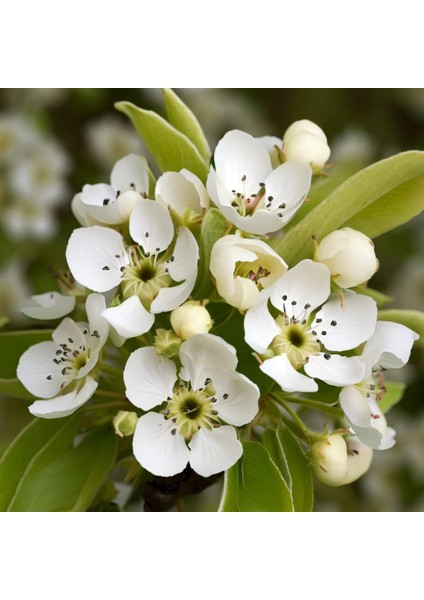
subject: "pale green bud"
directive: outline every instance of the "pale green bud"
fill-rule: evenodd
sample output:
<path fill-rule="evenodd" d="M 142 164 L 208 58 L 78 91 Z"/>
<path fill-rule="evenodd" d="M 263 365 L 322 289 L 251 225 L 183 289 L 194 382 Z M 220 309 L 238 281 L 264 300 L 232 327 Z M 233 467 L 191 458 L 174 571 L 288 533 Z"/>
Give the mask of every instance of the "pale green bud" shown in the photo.
<path fill-rule="evenodd" d="M 327 485 L 332 486 L 337 486 L 342 485 L 347 472 L 348 464 L 348 457 L 346 443 L 341 434 L 331 434 L 321 441 L 316 442 L 312 445 L 311 452 L 312 466 L 318 479 Z"/>
<path fill-rule="evenodd" d="M 133 435 L 137 424 L 138 418 L 137 413 L 130 411 L 119 411 L 113 420 L 113 424 L 115 432 L 121 438 Z"/>
<path fill-rule="evenodd" d="M 211 316 L 205 307 L 198 302 L 191 302 L 189 301 L 184 304 L 173 311 L 170 316 L 171 324 L 175 332 L 182 340 L 186 340 L 194 335 L 204 333 L 208 333 L 212 326 Z"/>
<path fill-rule="evenodd" d="M 173 331 L 169 330 L 161 329 L 157 329 L 155 339 L 155 344 L 156 350 L 158 354 L 167 358 L 171 358 L 178 355 L 180 346 L 182 341 Z"/>
<path fill-rule="evenodd" d="M 310 164 L 314 171 L 320 171 L 324 166 L 329 157 L 331 152 L 327 143 L 327 139 L 324 133 L 320 127 L 311 121 L 305 119 L 294 122 L 286 131 L 283 139 L 284 145 L 283 150 L 287 160 Z"/>
<path fill-rule="evenodd" d="M 374 245 L 371 239 L 362 233 L 353 229 L 348 227 L 334 231 L 323 238 L 319 244 L 316 253 L 316 260 L 326 265 L 329 269 L 333 279 L 341 288 L 350 288 L 368 281 L 378 269 L 379 264 L 375 254 Z"/>

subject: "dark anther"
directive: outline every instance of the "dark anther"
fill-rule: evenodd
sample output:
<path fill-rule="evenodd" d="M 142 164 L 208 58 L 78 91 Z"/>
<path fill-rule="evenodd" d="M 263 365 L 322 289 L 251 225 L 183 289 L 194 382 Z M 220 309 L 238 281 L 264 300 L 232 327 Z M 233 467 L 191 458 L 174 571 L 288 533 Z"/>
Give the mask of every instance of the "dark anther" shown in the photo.
<path fill-rule="evenodd" d="M 286 208 L 286 204 L 284 203 L 283 203 L 279 205 L 279 209 L 284 209 Z"/>
<path fill-rule="evenodd" d="M 311 304 L 307 303 L 306 305 L 305 303 L 304 309 L 309 309 L 311 306 Z"/>
<path fill-rule="evenodd" d="M 119 254 L 115 254 L 115 258 L 119 259 L 120 257 L 120 255 Z"/>
<path fill-rule="evenodd" d="M 212 403 L 214 403 L 218 400 L 214 397 L 212 397 L 211 400 Z"/>
<path fill-rule="evenodd" d="M 156 249 L 156 252 L 159 252 L 160 250 L 160 249 L 158 246 Z"/>
<path fill-rule="evenodd" d="M 259 184 L 260 187 L 264 187 L 265 185 L 266 184 L 262 182 L 260 183 Z"/>
<path fill-rule="evenodd" d="M 324 354 L 324 358 L 327 360 L 329 360 L 331 357 L 331 355 L 329 354 Z"/>
<path fill-rule="evenodd" d="M 337 324 L 338 323 L 334 320 L 332 320 L 330 324 L 332 326 L 336 326 Z"/>
<path fill-rule="evenodd" d="M 287 295 L 283 295 L 282 298 L 283 301 L 286 301 L 287 299 Z"/>
<path fill-rule="evenodd" d="M 326 331 L 322 331 L 321 333 L 324 337 L 327 333 Z"/>
<path fill-rule="evenodd" d="M 88 334 L 88 330 L 86 328 L 83 332 L 84 335 Z"/>
<path fill-rule="evenodd" d="M 211 413 L 213 416 L 217 416 L 218 415 L 218 411 L 214 410 L 212 410 Z"/>
<path fill-rule="evenodd" d="M 273 197 L 273 196 L 268 196 L 268 199 L 271 203 L 274 198 Z"/>
<path fill-rule="evenodd" d="M 295 306 L 297 303 L 297 301 L 293 301 L 292 300 L 291 305 Z"/>
<path fill-rule="evenodd" d="M 226 399 L 227 399 L 229 395 L 230 394 L 226 393 L 224 395 L 223 393 L 223 398 Z"/>
<path fill-rule="evenodd" d="M 49 375 L 45 378 L 48 380 L 52 380 L 52 375 Z"/>
<path fill-rule="evenodd" d="M 146 239 L 147 238 L 149 237 L 149 233 L 147 231 L 145 234 Z"/>
<path fill-rule="evenodd" d="M 151 256 L 150 255 L 150 252 L 148 252 L 144 255 L 147 257 Z"/>
<path fill-rule="evenodd" d="M 62 350 L 57 350 L 56 353 L 56 355 L 60 355 L 62 352 Z"/>
<path fill-rule="evenodd" d="M 176 257 L 172 256 L 171 255 L 170 262 L 174 262 L 175 258 Z"/>
<path fill-rule="evenodd" d="M 246 181 L 246 175 L 243 175 L 243 177 L 241 179 L 243 182 Z"/>
<path fill-rule="evenodd" d="M 78 350 L 74 350 L 72 354 L 75 358 L 79 356 L 79 352 Z"/>
<path fill-rule="evenodd" d="M 61 362 L 61 360 L 59 359 L 55 359 L 57 358 L 53 359 L 53 362 L 56 364 L 60 364 Z"/>
<path fill-rule="evenodd" d="M 121 272 L 124 272 L 125 270 L 125 266 L 121 266 L 120 269 Z"/>
<path fill-rule="evenodd" d="M 178 418 L 173 418 L 172 421 L 174 423 L 176 423 L 177 419 Z"/>
<path fill-rule="evenodd" d="M 102 269 L 102 270 L 107 271 L 111 270 L 110 269 L 110 267 L 108 266 L 104 266 Z"/>
<path fill-rule="evenodd" d="M 206 386 L 211 382 L 211 379 L 210 378 L 206 378 L 205 382 L 204 383 L 205 387 Z"/>
<path fill-rule="evenodd" d="M 99 338 L 100 336 L 97 330 L 94 330 L 92 334 L 90 334 L 94 337 Z"/>
<path fill-rule="evenodd" d="M 172 428 L 171 434 L 174 435 L 176 434 L 177 430 L 175 427 L 173 430 Z"/>
<path fill-rule="evenodd" d="M 108 199 L 104 199 L 103 202 L 103 206 L 107 206 L 108 205 L 110 200 Z"/>
<path fill-rule="evenodd" d="M 72 338 L 68 338 L 69 343 L 73 344 L 74 342 Z"/>
<path fill-rule="evenodd" d="M 322 319 L 321 318 L 317 318 L 316 321 L 316 323 L 321 323 L 322 321 Z"/>
<path fill-rule="evenodd" d="M 172 401 L 172 398 L 171 397 L 167 397 L 167 401 L 170 402 Z"/>

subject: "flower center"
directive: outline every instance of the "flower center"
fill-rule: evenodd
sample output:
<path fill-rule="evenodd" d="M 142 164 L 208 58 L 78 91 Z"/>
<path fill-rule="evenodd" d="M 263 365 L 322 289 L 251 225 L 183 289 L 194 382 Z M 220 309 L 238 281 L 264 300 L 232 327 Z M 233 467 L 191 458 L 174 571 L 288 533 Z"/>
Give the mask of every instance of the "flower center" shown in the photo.
<path fill-rule="evenodd" d="M 194 391 L 183 387 L 179 387 L 172 397 L 168 399 L 168 403 L 165 415 L 167 419 L 171 419 L 175 426 L 174 434 L 177 432 L 189 441 L 194 434 L 202 427 L 212 430 L 214 423 L 218 425 L 217 412 L 213 407 L 216 400 L 213 394 L 213 390 L 212 386 L 208 385 L 203 391 Z"/>
<path fill-rule="evenodd" d="M 272 272 L 265 267 L 260 264 L 259 259 L 253 262 L 237 262 L 236 267 L 234 274 L 235 278 L 237 276 L 248 279 L 254 282 L 260 291 L 266 286 L 266 279 Z"/>
<path fill-rule="evenodd" d="M 290 362 L 295 369 L 300 369 L 308 360 L 310 356 L 319 354 L 320 350 L 320 345 L 316 340 L 316 338 L 310 330 L 306 322 L 299 322 L 294 318 L 289 319 L 285 316 L 281 315 L 275 320 L 282 330 L 274 339 L 270 347 L 277 355 L 286 354 Z"/>
<path fill-rule="evenodd" d="M 121 281 L 121 287 L 124 298 L 126 299 L 134 295 L 139 297 L 144 307 L 149 310 L 152 302 L 156 297 L 162 288 L 167 287 L 173 282 L 168 272 L 167 263 L 164 257 L 160 258 L 155 255 L 151 256 L 147 253 L 145 254 L 140 247 L 133 247 L 130 251 L 131 264 L 123 268 L 123 275 Z"/>

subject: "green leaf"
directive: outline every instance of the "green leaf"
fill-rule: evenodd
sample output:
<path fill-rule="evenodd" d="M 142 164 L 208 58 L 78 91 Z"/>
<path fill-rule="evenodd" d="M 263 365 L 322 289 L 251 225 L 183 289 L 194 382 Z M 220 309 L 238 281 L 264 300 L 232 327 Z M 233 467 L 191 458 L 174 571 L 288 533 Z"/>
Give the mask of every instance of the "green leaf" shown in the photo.
<path fill-rule="evenodd" d="M 376 237 L 406 222 L 421 212 L 424 207 L 424 152 L 412 151 L 402 153 L 374 164 L 353 175 L 314 208 L 299 222 L 288 231 L 284 237 L 277 236 L 271 243 L 274 249 L 291 265 L 312 255 L 312 235 L 317 236 L 318 241 L 333 230 L 348 226 L 361 231 L 371 237 Z"/>
<path fill-rule="evenodd" d="M 9 321 L 9 319 L 5 316 L 1 317 L 0 318 L 0 329 L 6 325 Z"/>
<path fill-rule="evenodd" d="M 416 343 L 422 347 L 424 344 L 424 313 L 420 311 L 414 310 L 392 309 L 387 309 L 378 312 L 378 319 L 384 321 L 391 321 L 402 324 L 416 332 L 421 337 Z"/>
<path fill-rule="evenodd" d="M 2 359 L 0 362 L 0 378 L 11 379 L 16 377 L 16 371 L 19 360 L 24 351 L 33 345 L 42 341 L 51 340 L 52 329 L 46 330 L 31 330 L 7 332 L 0 333 L 0 355 Z"/>
<path fill-rule="evenodd" d="M 276 431 L 268 430 L 264 433 L 263 440 L 273 459 L 287 483 L 292 495 L 294 508 L 295 512 L 310 512 L 313 508 L 313 484 L 312 473 L 309 459 L 304 453 L 298 441 L 286 427 L 279 427 Z"/>
<path fill-rule="evenodd" d="M 203 299 L 209 297 L 214 289 L 214 286 L 209 268 L 211 251 L 213 246 L 217 240 L 224 236 L 228 225 L 227 221 L 221 212 L 215 208 L 211 208 L 206 213 L 202 222 L 199 244 L 200 256 L 198 272 L 198 277 L 193 295 L 197 299 Z"/>
<path fill-rule="evenodd" d="M 205 183 L 209 169 L 207 164 L 191 140 L 154 112 L 138 108 L 134 104 L 127 102 L 118 102 L 114 106 L 129 117 L 162 172 L 169 171 L 178 171 L 183 168 L 190 170 Z"/>
<path fill-rule="evenodd" d="M 201 127 L 196 117 L 192 112 L 177 95 L 172 89 L 164 88 L 162 91 L 166 110 L 169 122 L 178 130 L 189 138 L 194 144 L 205 161 L 209 162 L 211 154 L 208 143 Z"/>
<path fill-rule="evenodd" d="M 239 461 L 225 473 L 224 488 L 219 511 L 224 512 L 292 512 L 292 502 L 288 488 L 278 469 L 272 461 L 268 452 L 264 446 L 257 442 L 244 441 L 243 446 L 243 455 Z"/>
<path fill-rule="evenodd" d="M 8 379 L 4 378 L 0 380 L 0 394 L 11 397 L 15 398 L 26 399 L 34 399 L 34 396 L 29 392 L 26 389 L 22 384 L 17 378 L 12 378 Z"/>
<path fill-rule="evenodd" d="M 386 392 L 378 404 L 383 413 L 387 413 L 390 409 L 402 399 L 404 392 L 406 388 L 406 384 L 401 382 L 397 382 L 385 381 Z"/>
<path fill-rule="evenodd" d="M 77 446 L 73 448 L 73 442 L 78 429 L 78 416 L 63 420 L 34 420 L 18 437 L 5 453 L 0 463 L 0 510 L 17 512 L 26 511 L 84 511 L 89 507 L 114 463 L 116 450 L 116 437 L 109 428 L 92 429 Z"/>

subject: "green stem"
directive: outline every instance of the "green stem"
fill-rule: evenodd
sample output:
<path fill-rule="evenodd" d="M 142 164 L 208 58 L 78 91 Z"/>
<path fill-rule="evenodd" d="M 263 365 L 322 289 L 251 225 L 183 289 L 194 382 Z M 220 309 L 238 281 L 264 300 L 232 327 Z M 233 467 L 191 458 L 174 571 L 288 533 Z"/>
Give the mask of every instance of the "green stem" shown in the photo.
<path fill-rule="evenodd" d="M 123 397 L 123 394 L 121 393 L 107 390 L 97 389 L 96 391 L 96 395 L 104 397 L 121 398 Z"/>
<path fill-rule="evenodd" d="M 334 417 L 342 418 L 344 415 L 343 411 L 339 408 L 335 406 L 326 405 L 324 403 L 312 400 L 295 397 L 290 398 L 290 402 L 295 403 L 308 408 L 319 410 L 319 411 Z"/>
<path fill-rule="evenodd" d="M 116 401 L 114 402 L 110 402 L 98 403 L 86 406 L 83 410 L 89 412 L 95 410 L 103 410 L 114 409 L 112 410 L 121 409 L 127 409 L 131 406 L 127 402 L 123 401 Z"/>
<path fill-rule="evenodd" d="M 101 371 L 110 375 L 114 377 L 118 377 L 122 380 L 123 374 L 123 370 L 112 366 L 107 363 L 103 362 L 101 365 Z"/>

